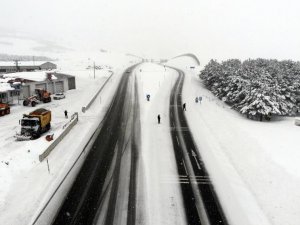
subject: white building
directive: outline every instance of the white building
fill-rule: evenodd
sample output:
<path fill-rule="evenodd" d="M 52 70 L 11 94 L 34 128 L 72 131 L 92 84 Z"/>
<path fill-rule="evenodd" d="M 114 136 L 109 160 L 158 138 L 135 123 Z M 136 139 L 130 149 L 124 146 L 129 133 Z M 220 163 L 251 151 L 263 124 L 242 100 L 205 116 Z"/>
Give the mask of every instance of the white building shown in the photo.
<path fill-rule="evenodd" d="M 19 100 L 20 98 L 20 90 L 16 89 L 17 88 L 12 87 L 10 83 L 1 83 L 0 81 L 0 102 L 5 103 L 11 103 L 11 105 L 14 101 L 15 100 Z"/>
<path fill-rule="evenodd" d="M 19 72 L 29 71 L 44 70 L 52 70 L 57 68 L 56 64 L 52 63 L 53 62 L 41 61 L 1 61 L 0 64 L 0 74 L 10 73 Z"/>
<path fill-rule="evenodd" d="M 48 71 L 36 71 L 34 72 L 23 72 L 4 74 L 3 79 L 10 83 L 12 87 L 16 86 L 16 88 L 20 88 L 20 98 L 22 99 L 26 98 L 35 94 L 35 89 L 42 89 L 46 90 L 51 93 L 64 92 L 71 89 L 76 89 L 76 84 L 75 77 L 71 75 L 60 73 Z M 23 85 L 17 85 L 21 83 Z M 0 81 L 1 83 L 1 78 Z"/>

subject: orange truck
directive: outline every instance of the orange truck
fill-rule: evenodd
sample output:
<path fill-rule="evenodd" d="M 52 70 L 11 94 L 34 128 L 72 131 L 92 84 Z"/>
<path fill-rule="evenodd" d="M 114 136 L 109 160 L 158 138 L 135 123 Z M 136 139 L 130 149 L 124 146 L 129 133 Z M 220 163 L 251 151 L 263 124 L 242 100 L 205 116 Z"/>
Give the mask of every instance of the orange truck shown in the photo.
<path fill-rule="evenodd" d="M 10 114 L 10 107 L 8 104 L 4 103 L 1 103 L 0 101 L 0 116 L 3 116 L 7 114 Z"/>
<path fill-rule="evenodd" d="M 37 104 L 41 102 L 46 103 L 51 102 L 51 93 L 48 92 L 48 91 L 41 89 L 35 89 L 35 95 L 29 97 L 25 99 L 24 98 L 23 105 L 25 106 L 32 105 L 30 106 L 35 107 L 36 105 Z"/>

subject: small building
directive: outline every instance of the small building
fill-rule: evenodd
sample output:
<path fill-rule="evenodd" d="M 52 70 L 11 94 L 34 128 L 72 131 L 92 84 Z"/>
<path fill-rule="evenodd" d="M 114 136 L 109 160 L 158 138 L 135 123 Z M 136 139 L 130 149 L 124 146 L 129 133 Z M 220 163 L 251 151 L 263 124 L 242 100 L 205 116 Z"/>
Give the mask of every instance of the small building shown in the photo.
<path fill-rule="evenodd" d="M 71 75 L 67 74 L 54 72 L 50 71 L 37 71 L 33 72 L 25 72 L 11 73 L 3 75 L 3 77 L 7 82 L 11 84 L 12 87 L 16 87 L 20 86 L 21 91 L 20 95 L 22 99 L 26 98 L 35 94 L 35 89 L 42 89 L 46 90 L 51 93 L 64 92 L 72 89 L 76 89 L 76 84 L 75 77 Z"/>
<path fill-rule="evenodd" d="M 8 83 L 0 83 L 0 102 L 3 103 L 13 104 L 14 102 L 14 100 L 19 100 L 20 98 L 20 89 L 15 88 L 13 87 Z"/>
<path fill-rule="evenodd" d="M 17 72 L 21 72 L 41 70 L 52 70 L 57 69 L 57 65 L 51 62 L 43 61 L 1 61 L 0 64 L 0 74 L 11 73 Z"/>

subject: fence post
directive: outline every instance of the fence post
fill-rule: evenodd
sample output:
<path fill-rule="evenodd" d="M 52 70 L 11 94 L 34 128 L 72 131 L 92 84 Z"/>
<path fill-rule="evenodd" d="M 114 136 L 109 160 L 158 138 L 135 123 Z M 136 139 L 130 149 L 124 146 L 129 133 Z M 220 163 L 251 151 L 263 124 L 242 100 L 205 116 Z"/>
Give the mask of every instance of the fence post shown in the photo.
<path fill-rule="evenodd" d="M 50 173 L 50 169 L 48 161 L 48 157 L 47 160 L 47 164 L 49 175 Z"/>

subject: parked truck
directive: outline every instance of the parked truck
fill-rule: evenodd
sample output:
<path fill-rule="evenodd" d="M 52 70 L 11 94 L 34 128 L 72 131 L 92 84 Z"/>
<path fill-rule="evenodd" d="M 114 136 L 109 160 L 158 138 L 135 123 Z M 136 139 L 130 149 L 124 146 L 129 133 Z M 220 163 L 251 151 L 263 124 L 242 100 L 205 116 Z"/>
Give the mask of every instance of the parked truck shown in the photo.
<path fill-rule="evenodd" d="M 51 127 L 51 111 L 48 110 L 43 108 L 40 108 L 28 114 L 24 114 L 22 119 L 20 120 L 21 130 L 20 134 L 16 135 L 17 140 L 25 140 L 36 139 L 40 137 L 42 133 L 47 132 Z"/>
<path fill-rule="evenodd" d="M 0 116 L 3 116 L 7 114 L 10 114 L 10 106 L 6 103 L 1 103 L 0 101 Z"/>
<path fill-rule="evenodd" d="M 23 105 L 25 106 L 32 105 L 30 106 L 35 107 L 38 103 L 42 102 L 44 103 L 51 102 L 51 93 L 48 92 L 48 91 L 41 89 L 35 89 L 35 95 L 31 96 L 27 98 L 23 101 Z"/>

